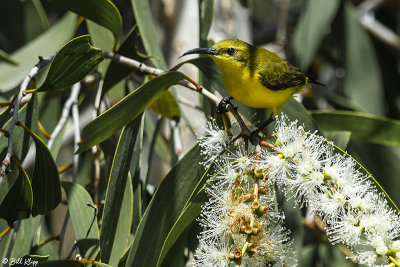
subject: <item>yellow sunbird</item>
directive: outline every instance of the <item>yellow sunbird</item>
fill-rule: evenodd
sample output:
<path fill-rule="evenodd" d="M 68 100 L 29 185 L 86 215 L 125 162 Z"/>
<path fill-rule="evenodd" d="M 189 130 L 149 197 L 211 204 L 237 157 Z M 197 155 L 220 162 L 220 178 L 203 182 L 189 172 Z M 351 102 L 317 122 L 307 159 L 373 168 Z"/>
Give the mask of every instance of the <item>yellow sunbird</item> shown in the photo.
<path fill-rule="evenodd" d="M 223 84 L 231 97 L 223 100 L 219 106 L 226 104 L 232 97 L 238 101 L 250 107 L 259 108 L 269 108 L 272 112 L 271 116 L 261 129 L 271 122 L 273 117 L 278 114 L 278 109 L 294 94 L 298 92 L 304 87 L 310 87 L 310 82 L 317 82 L 312 80 L 307 77 L 297 68 L 284 59 L 272 52 L 260 47 L 256 47 L 237 39 L 228 39 L 215 43 L 211 48 L 196 48 L 185 52 L 182 56 L 193 54 L 206 54 L 210 56 L 219 68 L 221 72 Z M 255 132 L 258 136 L 260 129 Z"/>

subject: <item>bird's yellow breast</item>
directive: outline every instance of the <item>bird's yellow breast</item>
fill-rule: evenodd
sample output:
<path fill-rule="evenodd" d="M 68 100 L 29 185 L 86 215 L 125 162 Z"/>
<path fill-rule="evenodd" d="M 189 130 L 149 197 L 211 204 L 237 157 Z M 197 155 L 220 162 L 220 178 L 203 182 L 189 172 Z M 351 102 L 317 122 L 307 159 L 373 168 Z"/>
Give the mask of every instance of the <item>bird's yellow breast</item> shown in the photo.
<path fill-rule="evenodd" d="M 238 101 L 248 106 L 256 108 L 270 108 L 276 115 L 279 107 L 285 103 L 292 95 L 300 90 L 304 86 L 298 86 L 276 91 L 266 88 L 260 81 L 260 74 L 255 70 L 253 71 L 249 68 L 244 67 L 241 62 L 237 62 L 227 61 L 216 56 L 212 56 L 212 58 L 221 71 L 222 76 L 222 80 L 229 94 Z"/>

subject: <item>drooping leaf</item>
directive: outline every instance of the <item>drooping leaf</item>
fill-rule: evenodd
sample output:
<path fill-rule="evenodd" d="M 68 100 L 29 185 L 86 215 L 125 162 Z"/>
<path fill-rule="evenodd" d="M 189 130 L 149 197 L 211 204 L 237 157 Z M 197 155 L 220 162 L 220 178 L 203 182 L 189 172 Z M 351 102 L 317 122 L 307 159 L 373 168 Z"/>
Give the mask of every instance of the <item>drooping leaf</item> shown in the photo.
<path fill-rule="evenodd" d="M 292 48 L 296 62 L 303 71 L 306 71 L 317 53 L 320 45 L 325 35 L 329 29 L 334 18 L 338 10 L 341 1 L 337 0 L 311 0 L 307 2 L 305 10 L 300 19 L 293 36 Z"/>
<path fill-rule="evenodd" d="M 14 59 L 4 51 L 0 49 L 0 62 L 3 62 L 14 65 L 18 65 L 18 62 Z"/>
<path fill-rule="evenodd" d="M 31 212 L 33 200 L 33 195 L 30 180 L 25 171 L 19 163 L 17 163 L 19 174 L 17 179 L 3 200 L 0 205 L 0 217 L 5 219 L 9 225 L 9 226 L 13 226 L 13 223 L 18 220 L 29 218 Z"/>
<path fill-rule="evenodd" d="M 139 30 L 142 42 L 149 56 L 151 61 L 155 67 L 165 70 L 167 69 L 167 65 L 158 42 L 158 36 L 156 33 L 155 27 L 148 0 L 131 0 L 132 5 L 135 17 Z"/>
<path fill-rule="evenodd" d="M 203 167 L 197 163 L 201 161 L 200 150 L 197 145 L 184 156 L 163 180 L 153 197 L 138 227 L 132 247 L 130 251 L 126 266 L 155 266 L 159 255 L 161 251 L 163 243 L 173 225 L 181 213 L 186 203 L 192 194 L 204 172 Z"/>
<path fill-rule="evenodd" d="M 26 128 L 25 129 L 33 139 L 35 143 L 36 153 L 35 162 L 32 179 L 33 200 L 32 215 L 35 216 L 39 214 L 43 215 L 47 214 L 57 206 L 61 200 L 61 193 L 60 180 L 57 167 L 49 150 L 42 140 L 34 133 L 30 129 Z"/>
<path fill-rule="evenodd" d="M 350 2 L 344 2 L 344 17 L 345 49 L 345 67 L 346 71 L 345 82 L 345 89 L 346 93 L 354 102 L 358 104 L 367 112 L 376 115 L 384 115 L 384 89 L 378 61 L 376 55 L 373 44 L 365 29 L 361 26 L 357 12 Z"/>
<path fill-rule="evenodd" d="M 313 118 L 315 119 L 319 127 L 324 131 L 346 131 L 351 132 L 351 139 L 360 140 L 377 144 L 392 146 L 400 146 L 400 121 L 396 120 L 393 120 L 363 113 L 347 111 L 323 112 L 318 111 L 312 113 Z"/>
<path fill-rule="evenodd" d="M 91 69 L 103 60 L 103 56 L 101 50 L 92 47 L 89 42 L 89 36 L 85 35 L 76 38 L 67 43 L 64 47 L 59 50 L 52 62 L 48 73 L 44 82 L 38 91 L 47 91 L 61 89 L 72 85 L 79 81 L 89 73 Z"/>
<path fill-rule="evenodd" d="M 166 118 L 177 120 L 179 120 L 180 116 L 180 111 L 178 103 L 173 94 L 172 94 L 170 90 L 166 91 L 149 106 L 150 109 Z"/>
<path fill-rule="evenodd" d="M 54 55 L 55 52 L 71 38 L 75 28 L 76 17 L 73 13 L 68 13 L 47 31 L 24 46 L 18 49 L 10 55 L 20 64 L 18 66 L 14 66 L 4 63 L 0 64 L 0 91 L 4 92 L 18 86 L 19 84 L 34 66 L 38 61 L 38 56 L 48 57 Z"/>
<path fill-rule="evenodd" d="M 178 72 L 168 72 L 157 77 L 144 84 L 121 100 L 121 101 L 116 104 L 87 125 L 82 132 L 82 141 L 78 150 L 76 153 L 79 153 L 106 139 L 125 125 L 135 118 L 144 111 L 146 107 L 162 94 L 163 91 L 180 80 L 185 79 L 185 75 Z"/>
<path fill-rule="evenodd" d="M 96 255 L 98 250 L 99 244 L 99 235 L 97 219 L 93 208 L 88 206 L 87 203 L 89 202 L 93 204 L 90 196 L 86 190 L 80 185 L 76 183 L 66 182 L 60 182 L 65 191 L 67 196 L 68 202 L 68 207 L 71 219 L 73 231 L 79 247 L 82 256 L 86 258 L 91 258 L 92 255 Z M 82 242 L 84 241 L 94 241 L 92 242 Z"/>
<path fill-rule="evenodd" d="M 101 261 L 107 263 L 113 266 L 117 265 L 122 254 L 128 245 L 127 241 L 130 233 L 132 218 L 133 196 L 131 180 L 128 174 L 133 153 L 133 150 L 141 122 L 143 116 L 139 116 L 125 127 L 122 132 L 117 146 L 109 179 L 103 212 L 102 221 L 102 225 L 100 233 Z"/>
<path fill-rule="evenodd" d="M 77 0 L 48 0 L 51 2 L 64 8 L 69 10 L 94 22 L 110 30 L 114 35 L 116 40 L 118 40 L 118 37 L 122 29 L 122 21 L 121 16 L 117 8 L 111 1 L 107 0 L 87 0 L 83 1 Z"/>

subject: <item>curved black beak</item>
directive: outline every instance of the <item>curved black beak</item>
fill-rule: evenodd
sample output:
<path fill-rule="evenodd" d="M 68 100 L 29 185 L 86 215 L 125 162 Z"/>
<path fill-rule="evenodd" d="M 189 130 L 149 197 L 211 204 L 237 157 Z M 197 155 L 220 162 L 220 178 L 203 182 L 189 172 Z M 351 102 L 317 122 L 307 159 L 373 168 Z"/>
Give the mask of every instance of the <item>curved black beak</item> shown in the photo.
<path fill-rule="evenodd" d="M 216 49 L 213 47 L 209 48 L 197 48 L 189 50 L 182 54 L 179 58 L 190 54 L 205 54 L 216 55 L 218 54 Z"/>

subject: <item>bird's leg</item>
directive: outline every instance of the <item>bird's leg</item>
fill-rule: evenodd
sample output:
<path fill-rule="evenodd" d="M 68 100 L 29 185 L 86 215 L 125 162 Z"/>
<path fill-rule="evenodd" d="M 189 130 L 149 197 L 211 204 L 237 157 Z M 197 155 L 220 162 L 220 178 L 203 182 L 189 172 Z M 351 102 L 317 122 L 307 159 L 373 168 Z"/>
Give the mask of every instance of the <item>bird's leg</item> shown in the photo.
<path fill-rule="evenodd" d="M 271 113 L 270 117 L 257 129 L 251 132 L 249 136 L 248 137 L 249 141 L 254 145 L 255 145 L 259 144 L 262 140 L 262 139 L 259 134 L 261 130 L 267 126 L 273 121 L 274 121 L 273 114 Z"/>
<path fill-rule="evenodd" d="M 229 104 L 233 106 L 231 102 L 229 101 L 233 99 L 233 97 L 231 96 L 227 96 L 222 99 L 218 105 L 217 109 L 217 113 L 222 114 L 226 112 L 227 112 L 226 107 Z"/>

